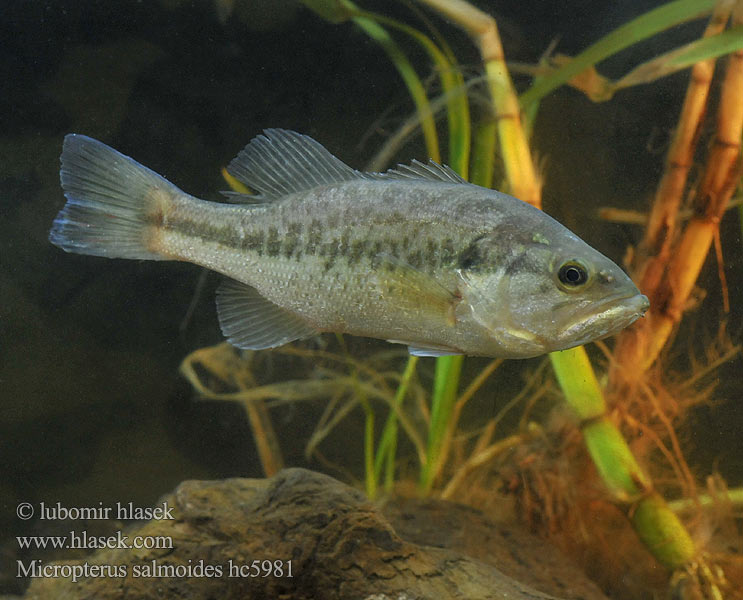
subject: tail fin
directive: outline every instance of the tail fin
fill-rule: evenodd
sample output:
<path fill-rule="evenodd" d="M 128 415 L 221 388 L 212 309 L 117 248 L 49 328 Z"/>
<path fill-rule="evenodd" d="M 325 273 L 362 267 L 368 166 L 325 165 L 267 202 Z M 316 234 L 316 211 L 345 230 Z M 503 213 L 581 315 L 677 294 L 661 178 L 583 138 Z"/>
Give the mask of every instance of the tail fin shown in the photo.
<path fill-rule="evenodd" d="M 150 241 L 157 225 L 162 222 L 163 213 L 170 198 L 183 194 L 178 188 L 159 175 L 97 140 L 78 134 L 70 134 L 65 137 L 61 159 L 60 180 L 67 202 L 54 221 L 49 237 L 51 242 L 66 251 L 107 257 L 162 260 L 169 258 L 150 249 Z"/>

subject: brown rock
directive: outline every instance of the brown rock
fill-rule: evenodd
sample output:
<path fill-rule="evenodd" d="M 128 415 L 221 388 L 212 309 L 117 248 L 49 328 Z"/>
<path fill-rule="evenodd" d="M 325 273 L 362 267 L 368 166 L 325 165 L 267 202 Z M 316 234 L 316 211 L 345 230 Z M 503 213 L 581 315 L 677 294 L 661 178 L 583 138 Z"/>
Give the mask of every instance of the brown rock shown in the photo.
<path fill-rule="evenodd" d="M 34 577 L 25 597 L 31 599 L 105 600 L 119 598 L 150 600 L 167 598 L 236 600 L 278 598 L 325 600 L 346 599 L 446 599 L 450 598 L 519 600 L 552 598 L 498 571 L 485 551 L 476 558 L 466 555 L 472 544 L 419 545 L 412 523 L 434 505 L 439 516 L 448 514 L 441 504 L 412 505 L 388 511 L 404 533 L 398 533 L 383 514 L 358 491 L 327 476 L 302 469 L 287 469 L 270 479 L 233 479 L 221 481 L 187 481 L 161 500 L 173 508 L 173 520 L 154 520 L 125 533 L 131 542 L 137 535 L 149 540 L 172 538 L 172 549 L 144 550 L 122 549 L 100 550 L 86 560 L 42 565 L 49 569 L 73 568 L 88 569 L 74 584 L 69 577 Z M 507 544 L 507 539 L 487 534 L 494 526 L 474 510 L 449 505 L 457 516 L 438 520 L 439 530 L 451 525 L 469 532 L 466 537 L 482 536 Z M 571 598 L 604 598 L 587 584 L 579 594 L 576 587 L 568 591 Z M 91 576 L 91 566 L 114 565 L 120 576 Z M 523 568 L 520 574 L 531 579 L 532 571 Z M 539 560 L 522 554 L 518 561 Z M 544 590 L 546 581 L 536 577 Z M 419 526 L 418 537 L 426 537 Z M 569 577 L 581 577 L 572 570 Z"/>

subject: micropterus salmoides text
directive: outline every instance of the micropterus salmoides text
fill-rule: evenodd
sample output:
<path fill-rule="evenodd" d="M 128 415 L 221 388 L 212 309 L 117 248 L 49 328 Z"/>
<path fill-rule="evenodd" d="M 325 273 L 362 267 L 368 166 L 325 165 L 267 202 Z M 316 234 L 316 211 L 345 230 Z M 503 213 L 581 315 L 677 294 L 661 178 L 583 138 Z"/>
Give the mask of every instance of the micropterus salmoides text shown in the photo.
<path fill-rule="evenodd" d="M 404 343 L 414 355 L 468 354 L 495 357 L 529 357 L 590 342 L 621 330 L 647 311 L 648 301 L 619 267 L 546 214 L 506 194 L 467 183 L 448 167 L 416 162 L 379 174 L 353 170 L 308 136 L 274 128 L 253 139 L 230 165 L 227 171 L 258 194 L 253 196 L 232 195 L 236 203 L 216 203 L 193 198 L 154 172 L 100 142 L 81 135 L 66 135 L 61 161 L 61 182 L 67 201 L 54 222 L 49 240 L 66 251 L 109 257 L 191 261 L 229 277 L 216 294 L 221 328 L 230 342 L 241 348 L 266 349 L 323 332 L 340 332 Z"/>

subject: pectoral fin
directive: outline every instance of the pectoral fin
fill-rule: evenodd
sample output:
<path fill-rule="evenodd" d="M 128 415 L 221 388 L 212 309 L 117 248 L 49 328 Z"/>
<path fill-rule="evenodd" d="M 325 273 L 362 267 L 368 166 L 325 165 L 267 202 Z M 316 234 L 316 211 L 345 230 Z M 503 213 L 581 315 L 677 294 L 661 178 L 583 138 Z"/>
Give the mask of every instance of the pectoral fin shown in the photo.
<path fill-rule="evenodd" d="M 230 343 L 242 349 L 263 349 L 277 347 L 292 341 L 315 335 L 319 332 L 300 317 L 268 300 L 252 287 L 233 280 L 229 279 L 223 282 L 217 292 L 217 309 L 219 321 L 223 333 Z"/>
<path fill-rule="evenodd" d="M 460 351 L 455 349 L 444 347 L 428 347 L 409 345 L 408 348 L 409 354 L 420 357 L 438 357 L 464 354 Z"/>
<path fill-rule="evenodd" d="M 452 327 L 456 322 L 455 309 L 461 298 L 456 289 L 449 289 L 431 275 L 416 268 L 404 261 L 385 254 L 377 256 L 377 283 L 381 293 L 395 300 L 401 310 L 416 311 L 423 316 L 439 318 Z"/>
<path fill-rule="evenodd" d="M 463 352 L 457 349 L 438 345 L 428 345 L 417 342 L 393 339 L 386 340 L 391 343 L 407 345 L 409 354 L 420 357 L 437 357 L 463 354 Z"/>

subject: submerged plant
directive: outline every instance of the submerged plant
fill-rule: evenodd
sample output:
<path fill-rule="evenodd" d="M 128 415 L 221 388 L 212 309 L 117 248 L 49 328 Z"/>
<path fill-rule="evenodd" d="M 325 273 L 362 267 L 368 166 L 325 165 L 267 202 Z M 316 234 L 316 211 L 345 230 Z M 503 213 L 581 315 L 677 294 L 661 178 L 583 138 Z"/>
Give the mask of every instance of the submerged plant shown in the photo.
<path fill-rule="evenodd" d="M 402 430 L 415 455 L 419 493 L 462 499 L 475 481 L 485 490 L 499 480 L 520 497 L 524 515 L 540 513 L 548 528 L 575 527 L 565 538 L 591 538 L 576 510 L 591 510 L 588 499 L 597 494 L 574 491 L 591 485 L 576 480 L 575 469 L 585 470 L 569 443 L 581 437 L 612 506 L 623 514 L 655 559 L 670 570 L 669 585 L 688 594 L 692 587 L 705 597 L 718 598 L 731 584 L 698 545 L 667 502 L 655 476 L 662 471 L 648 472 L 649 456 L 659 451 L 684 498 L 696 498 L 696 484 L 674 432 L 684 409 L 704 396 L 694 391 L 702 366 L 684 383 L 673 382 L 661 353 L 679 322 L 712 243 L 719 242 L 719 222 L 741 177 L 740 146 L 743 118 L 743 1 L 677 0 L 653 10 L 610 33 L 574 58 L 546 57 L 539 65 L 514 67 L 533 76 L 532 85 L 519 97 L 515 93 L 494 18 L 463 0 L 419 0 L 466 30 L 480 50 L 485 76 L 477 82 L 466 82 L 451 50 L 437 31 L 431 37 L 408 25 L 361 9 L 348 0 L 303 0 L 306 5 L 332 23 L 351 22 L 380 44 L 397 68 L 415 103 L 416 115 L 392 138 L 384 156 L 420 123 L 430 158 L 441 160 L 435 113 L 446 109 L 449 147 L 445 162 L 476 184 L 498 187 L 540 208 L 542 183 L 529 144 L 529 132 L 542 98 L 561 85 L 571 85 L 597 101 L 604 101 L 623 88 L 651 81 L 681 69 L 691 68 L 690 84 L 643 237 L 629 265 L 643 292 L 651 298 L 650 314 L 619 337 L 612 350 L 601 344 L 607 360 L 598 377 L 583 347 L 550 354 L 550 364 L 573 421 L 538 425 L 530 416 L 538 400 L 556 394 L 544 362 L 531 382 L 502 410 L 521 409 L 520 428 L 497 440 L 503 410 L 474 434 L 462 433 L 457 427 L 465 406 L 503 362 L 492 360 L 460 391 L 462 357 L 438 357 L 430 384 L 422 383 L 416 356 L 405 360 L 399 351 L 384 351 L 357 360 L 341 341 L 333 352 L 301 346 L 276 349 L 271 353 L 302 360 L 307 375 L 294 381 L 264 382 L 254 376 L 265 352 L 241 357 L 224 345 L 198 351 L 184 360 L 183 372 L 204 397 L 242 402 L 250 419 L 267 475 L 283 465 L 267 409 L 279 403 L 323 398 L 327 407 L 308 445 L 308 452 L 316 451 L 321 441 L 357 406 L 364 410 L 365 491 L 373 498 L 380 488 L 391 491 L 401 472 L 397 438 Z M 682 22 L 712 13 L 703 38 L 648 61 L 614 83 L 600 77 L 595 65 L 620 50 Z M 681 215 L 700 124 L 708 99 L 717 57 L 727 55 L 717 111 L 716 130 L 700 184 L 692 198 L 692 216 L 684 226 Z M 436 70 L 442 90 L 441 98 L 430 100 L 419 77 L 391 32 L 406 35 L 426 50 Z M 488 97 L 472 123 L 467 93 L 481 81 Z M 714 365 L 738 352 L 724 335 L 720 351 L 707 362 Z M 503 165 L 502 181 L 497 180 L 494 169 L 496 153 Z M 380 402 L 388 409 L 383 425 L 376 420 Z M 554 460 L 545 458 L 558 446 Z"/>

